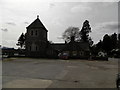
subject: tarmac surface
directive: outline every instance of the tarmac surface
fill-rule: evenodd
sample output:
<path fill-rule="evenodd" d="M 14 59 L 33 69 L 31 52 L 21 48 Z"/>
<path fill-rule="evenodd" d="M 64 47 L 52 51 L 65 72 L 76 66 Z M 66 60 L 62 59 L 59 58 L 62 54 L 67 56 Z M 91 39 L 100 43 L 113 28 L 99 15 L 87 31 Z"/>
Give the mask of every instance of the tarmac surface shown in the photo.
<path fill-rule="evenodd" d="M 73 59 L 69 60 L 51 59 L 41 59 L 23 58 L 6 58 L 8 59 L 4 59 L 2 63 L 2 87 L 5 88 L 116 88 L 116 79 L 118 71 L 118 59 L 114 59 L 110 58 L 109 61 L 103 61 L 81 60 L 75 60 Z"/>
<path fill-rule="evenodd" d="M 0 89 L 2 89 L 2 61 L 0 57 Z"/>

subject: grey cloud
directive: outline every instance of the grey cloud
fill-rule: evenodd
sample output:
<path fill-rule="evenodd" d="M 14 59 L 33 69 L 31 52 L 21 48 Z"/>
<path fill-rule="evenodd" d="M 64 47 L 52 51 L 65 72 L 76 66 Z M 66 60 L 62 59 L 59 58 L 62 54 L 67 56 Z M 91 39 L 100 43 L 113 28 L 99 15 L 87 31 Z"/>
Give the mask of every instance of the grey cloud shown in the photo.
<path fill-rule="evenodd" d="M 118 24 L 116 23 L 108 23 L 108 25 L 107 23 L 105 27 L 111 30 L 115 30 L 118 29 Z"/>
<path fill-rule="evenodd" d="M 113 31 L 117 31 L 118 30 L 118 26 L 119 28 L 120 26 L 117 22 L 106 22 L 99 24 L 94 27 L 96 30 L 103 31 L 110 31 L 108 32 Z"/>
<path fill-rule="evenodd" d="M 17 25 L 13 22 L 7 22 L 6 24 L 14 26 Z"/>
<path fill-rule="evenodd" d="M 30 24 L 28 22 L 24 22 L 24 24 Z"/>
<path fill-rule="evenodd" d="M 7 28 L 2 28 L 1 30 L 5 32 L 9 31 L 8 30 Z"/>
<path fill-rule="evenodd" d="M 95 43 L 96 43 L 101 39 L 102 39 L 105 34 L 109 34 L 110 35 L 114 33 L 117 33 L 118 31 L 118 27 L 120 27 L 120 25 L 116 22 L 106 22 L 97 24 L 93 27 L 92 28 L 92 33 L 91 31 L 90 35 Z"/>
<path fill-rule="evenodd" d="M 50 3 L 49 6 L 51 8 L 53 8 L 55 5 L 56 4 Z"/>

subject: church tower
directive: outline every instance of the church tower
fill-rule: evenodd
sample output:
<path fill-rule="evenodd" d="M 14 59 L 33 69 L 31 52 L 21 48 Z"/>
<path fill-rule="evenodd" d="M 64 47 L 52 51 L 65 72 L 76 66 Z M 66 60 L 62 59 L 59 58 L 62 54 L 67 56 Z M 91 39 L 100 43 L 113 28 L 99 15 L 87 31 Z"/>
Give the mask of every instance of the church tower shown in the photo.
<path fill-rule="evenodd" d="M 33 57 L 45 57 L 46 53 L 48 39 L 47 41 L 47 32 L 48 32 L 44 25 L 42 23 L 39 18 L 39 16 L 37 16 L 37 19 L 31 23 L 28 27 L 26 27 L 27 30 L 26 35 L 26 39 L 25 43 L 26 49 L 26 56 Z"/>

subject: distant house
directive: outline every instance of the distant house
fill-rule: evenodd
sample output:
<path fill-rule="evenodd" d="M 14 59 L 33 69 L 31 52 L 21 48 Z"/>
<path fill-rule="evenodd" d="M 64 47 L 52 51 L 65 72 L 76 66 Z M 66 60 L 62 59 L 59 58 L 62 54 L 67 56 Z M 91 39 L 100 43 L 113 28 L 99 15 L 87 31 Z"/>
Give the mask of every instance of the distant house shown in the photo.
<path fill-rule="evenodd" d="M 72 57 L 77 58 L 89 58 L 90 51 L 89 48 L 89 44 L 84 42 L 76 42 L 74 41 L 74 37 L 72 37 L 70 42 L 68 43 L 49 43 L 48 39 L 47 38 L 47 33 L 48 31 L 42 23 L 39 18 L 39 16 L 37 16 L 37 19 L 30 24 L 27 28 L 27 31 L 25 35 L 26 35 L 26 39 L 25 43 L 26 47 L 26 56 L 31 57 L 43 57 L 54 58 L 58 58 L 58 54 L 61 53 L 67 52 L 72 59 Z"/>
<path fill-rule="evenodd" d="M 6 55 L 9 56 L 14 56 L 15 49 L 14 48 L 2 47 L 2 56 Z"/>
<path fill-rule="evenodd" d="M 73 37 L 72 35 L 71 40 L 69 43 L 65 44 L 65 46 L 63 50 L 62 49 L 62 53 L 68 53 L 69 57 L 72 58 L 83 58 L 88 59 L 90 57 L 90 53 L 89 44 L 86 42 L 76 42 L 74 36 Z"/>
<path fill-rule="evenodd" d="M 5 56 L 9 57 L 20 56 L 25 56 L 25 50 L 23 49 L 16 49 L 7 47 L 3 47 L 1 48 L 2 52 L 3 53 L 1 53 L 4 58 L 4 56 L 7 57 Z"/>

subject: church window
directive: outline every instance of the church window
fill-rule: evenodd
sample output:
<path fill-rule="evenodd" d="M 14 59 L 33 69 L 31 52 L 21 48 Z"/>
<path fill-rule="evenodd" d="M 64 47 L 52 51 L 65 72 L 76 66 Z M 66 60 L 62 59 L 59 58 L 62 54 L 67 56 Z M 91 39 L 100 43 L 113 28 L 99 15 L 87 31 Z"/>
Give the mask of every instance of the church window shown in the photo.
<path fill-rule="evenodd" d="M 35 35 L 37 36 L 37 31 L 36 29 Z"/>

